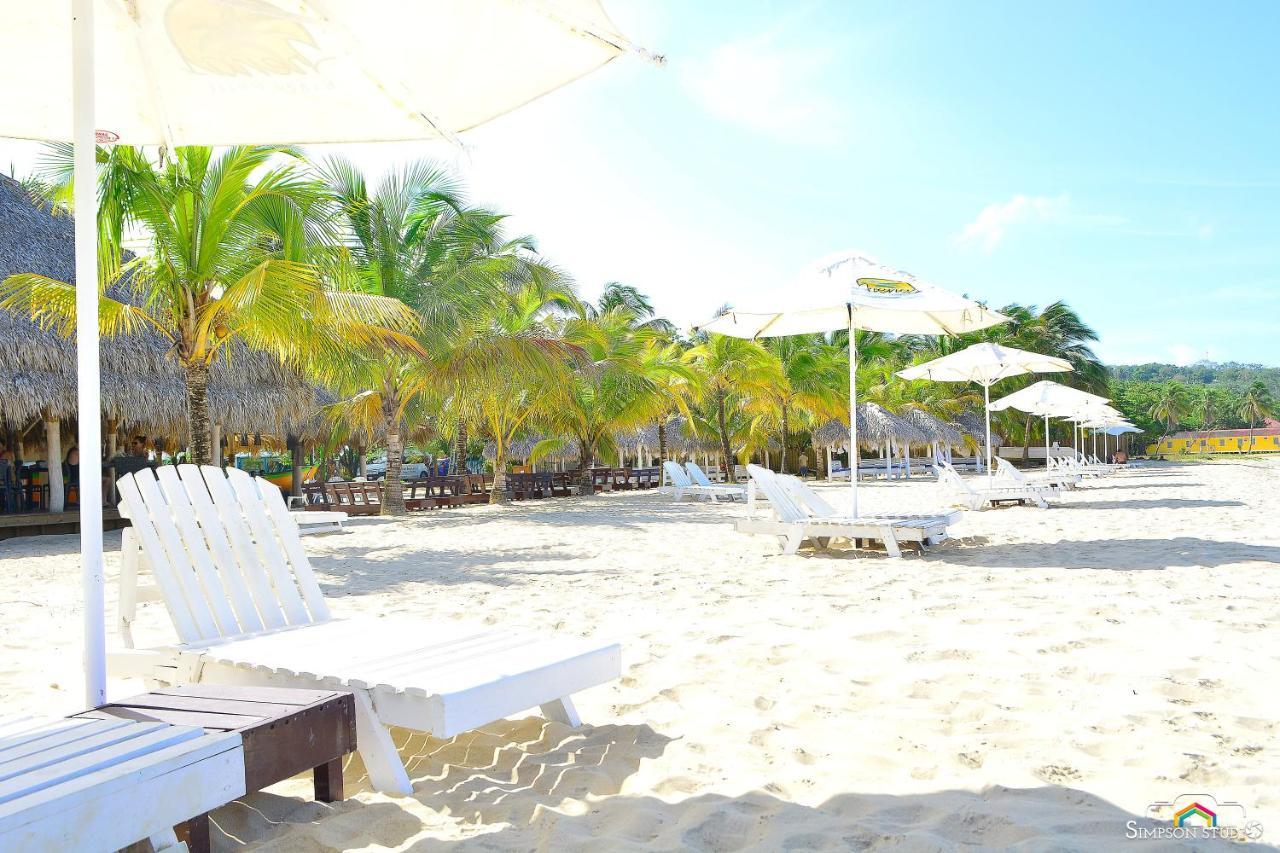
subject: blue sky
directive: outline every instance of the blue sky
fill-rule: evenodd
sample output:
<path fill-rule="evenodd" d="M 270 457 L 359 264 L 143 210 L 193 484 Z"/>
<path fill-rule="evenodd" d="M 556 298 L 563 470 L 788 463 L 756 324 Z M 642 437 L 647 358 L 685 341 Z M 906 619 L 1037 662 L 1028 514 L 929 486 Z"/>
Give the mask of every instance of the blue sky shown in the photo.
<path fill-rule="evenodd" d="M 661 312 L 683 325 L 702 320 L 725 301 L 744 309 L 777 306 L 783 284 L 811 259 L 854 246 L 934 282 L 995 304 L 1068 300 L 1101 332 L 1100 354 L 1113 363 L 1210 359 L 1280 363 L 1280 113 L 1274 105 L 1280 62 L 1272 43 L 1280 17 L 1277 3 L 1106 2 L 1059 4 L 1012 2 L 680 2 L 605 0 L 621 31 L 670 60 L 664 69 L 627 59 L 468 135 L 464 153 L 437 145 L 343 146 L 373 173 L 398 160 L 422 156 L 451 158 L 467 177 L 473 199 L 511 213 L 513 230 L 536 234 L 545 253 L 576 277 L 584 296 L 615 278 L 650 292 Z M 29 162 L 28 146 L 0 144 L 0 163 Z"/>

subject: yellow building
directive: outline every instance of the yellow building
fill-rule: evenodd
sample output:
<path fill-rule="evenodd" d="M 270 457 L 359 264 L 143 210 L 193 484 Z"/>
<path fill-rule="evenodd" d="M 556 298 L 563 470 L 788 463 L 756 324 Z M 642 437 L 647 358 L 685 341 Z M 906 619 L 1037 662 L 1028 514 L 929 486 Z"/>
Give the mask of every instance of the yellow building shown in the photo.
<path fill-rule="evenodd" d="M 1146 447 L 1146 455 L 1163 454 L 1254 453 L 1265 452 L 1280 452 L 1280 429 L 1271 426 L 1254 430 L 1251 447 L 1248 430 L 1224 430 L 1189 432 L 1181 432 Z"/>

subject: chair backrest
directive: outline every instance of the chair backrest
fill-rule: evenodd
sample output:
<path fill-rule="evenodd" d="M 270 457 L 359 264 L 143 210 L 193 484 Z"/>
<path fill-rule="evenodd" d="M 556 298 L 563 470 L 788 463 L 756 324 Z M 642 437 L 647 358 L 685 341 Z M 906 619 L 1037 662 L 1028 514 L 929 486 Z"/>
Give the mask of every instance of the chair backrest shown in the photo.
<path fill-rule="evenodd" d="M 810 517 L 819 518 L 832 518 L 837 516 L 837 511 L 803 481 L 791 475 L 777 474 L 776 478 L 792 495 L 800 506 Z"/>
<path fill-rule="evenodd" d="M 996 475 L 997 479 L 1004 479 L 1019 484 L 1024 484 L 1028 482 L 1026 475 L 1009 462 L 998 456 L 993 457 L 997 467 Z"/>
<path fill-rule="evenodd" d="M 809 516 L 785 486 L 778 479 L 774 472 L 760 466 L 748 464 L 749 475 L 768 500 L 771 508 L 781 522 L 802 522 Z"/>
<path fill-rule="evenodd" d="M 935 466 L 939 477 L 939 482 L 957 491 L 966 495 L 973 496 L 975 492 L 964 480 L 950 463 L 943 462 Z"/>
<path fill-rule="evenodd" d="M 685 463 L 685 467 L 689 476 L 692 480 L 694 484 L 702 486 L 712 486 L 713 484 L 702 469 L 694 461 L 690 460 Z"/>
<path fill-rule="evenodd" d="M 238 636 L 246 633 L 329 620 L 330 614 L 301 543 L 297 522 L 290 516 L 278 486 L 240 470 L 186 464 L 130 473 L 118 481 L 122 513 L 130 519 L 133 532 L 155 576 L 180 639 L 188 643 Z"/>
<path fill-rule="evenodd" d="M 681 487 L 691 487 L 693 483 L 685 469 L 676 462 L 672 461 L 665 461 L 663 465 L 664 470 L 674 486 Z"/>

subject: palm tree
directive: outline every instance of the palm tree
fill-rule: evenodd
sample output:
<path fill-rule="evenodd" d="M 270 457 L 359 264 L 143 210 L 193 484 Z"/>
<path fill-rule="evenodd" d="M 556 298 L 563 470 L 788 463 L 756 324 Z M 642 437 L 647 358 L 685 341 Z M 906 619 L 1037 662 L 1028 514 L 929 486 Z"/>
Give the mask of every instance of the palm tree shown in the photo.
<path fill-rule="evenodd" d="M 420 322 L 420 352 L 348 360 L 329 369 L 331 380 L 350 395 L 349 404 L 334 411 L 363 412 L 362 418 L 372 418 L 371 431 L 387 442 L 387 467 L 383 514 L 404 514 L 402 483 L 403 439 L 410 424 L 405 418 L 432 388 L 433 371 L 459 329 L 504 300 L 513 287 L 525 282 L 557 279 L 559 275 L 537 258 L 529 238 L 509 240 L 501 233 L 502 215 L 464 206 L 457 181 L 444 168 L 426 161 L 409 164 L 387 174 L 372 191 L 356 167 L 337 157 L 323 163 L 322 173 L 341 210 L 342 242 L 350 260 L 341 267 L 366 290 L 393 299 L 411 309 Z M 458 442 L 465 448 L 465 432 Z"/>
<path fill-rule="evenodd" d="M 1246 452 L 1253 450 L 1253 435 L 1258 421 L 1271 417 L 1275 414 L 1275 403 L 1270 391 L 1262 381 L 1254 381 L 1245 392 L 1238 408 L 1238 416 L 1249 422 L 1249 436 Z"/>
<path fill-rule="evenodd" d="M 583 362 L 568 380 L 549 389 L 554 408 L 547 421 L 553 432 L 575 438 L 579 448 L 582 470 L 581 493 L 585 496 L 593 494 L 590 468 L 599 453 L 615 451 L 615 436 L 654 420 L 671 405 L 666 391 L 667 383 L 673 375 L 688 375 L 673 350 L 661 345 L 662 336 L 652 329 L 636 327 L 636 316 L 629 309 L 618 307 L 592 317 L 582 316 L 569 319 L 565 324 L 564 339 L 581 351 Z"/>
<path fill-rule="evenodd" d="M 776 414 L 781 438 L 781 472 L 787 472 L 787 455 L 795 417 L 800 419 L 802 427 L 815 428 L 830 419 L 841 417 L 847 410 L 848 361 L 844 348 L 831 343 L 822 334 L 808 334 L 769 339 L 765 347 L 777 358 L 781 371 L 781 381 L 767 387 L 748 404 L 748 410 L 763 415 L 762 408 Z"/>
<path fill-rule="evenodd" d="M 309 175 L 295 150 L 268 146 L 237 146 L 215 155 L 209 147 L 181 147 L 152 161 L 140 149 L 119 146 L 100 154 L 99 195 L 104 198 L 99 231 L 102 284 L 112 289 L 101 294 L 100 329 L 106 337 L 151 329 L 167 341 L 184 375 L 191 460 L 201 465 L 211 462 L 208 381 L 212 362 L 236 343 L 270 352 L 282 360 L 302 364 L 324 352 L 389 341 L 408 346 L 411 341 L 395 332 L 411 329 L 415 318 L 401 303 L 344 286 L 324 276 L 321 256 L 330 210 L 323 186 Z M 68 335 L 74 330 L 75 285 L 29 274 L 11 276 L 0 284 L 0 306 L 26 313 Z M 70 188 L 70 172 L 57 166 L 62 149 L 56 149 L 48 192 L 53 199 L 65 198 Z M 122 235 L 137 231 L 146 239 L 145 255 L 123 263 Z"/>
<path fill-rule="evenodd" d="M 538 425 L 549 416 L 556 401 L 547 389 L 570 382 L 572 365 L 579 358 L 579 350 L 560 338 L 553 309 L 572 300 L 572 295 L 530 283 L 495 303 L 488 312 L 462 325 L 455 344 L 440 363 L 439 376 L 449 395 L 457 400 L 462 417 L 479 428 L 495 445 L 494 482 L 490 495 L 491 504 L 505 501 L 507 451 L 515 439 L 532 425 Z"/>
<path fill-rule="evenodd" d="M 1157 391 L 1157 395 L 1151 404 L 1148 414 L 1153 420 L 1162 421 L 1166 427 L 1165 437 L 1173 433 L 1182 418 L 1188 413 L 1189 407 L 1186 386 L 1176 381 L 1170 380 L 1162 385 Z"/>
<path fill-rule="evenodd" d="M 777 358 L 757 342 L 713 333 L 705 335 L 698 343 L 684 354 L 684 361 L 695 370 L 702 398 L 713 407 L 716 426 L 725 467 L 732 465 L 735 457 L 731 447 L 728 412 L 730 406 L 756 393 L 766 393 L 770 388 L 779 386 L 783 380 L 782 368 Z M 725 476 L 732 476 L 732 469 L 728 469 Z"/>

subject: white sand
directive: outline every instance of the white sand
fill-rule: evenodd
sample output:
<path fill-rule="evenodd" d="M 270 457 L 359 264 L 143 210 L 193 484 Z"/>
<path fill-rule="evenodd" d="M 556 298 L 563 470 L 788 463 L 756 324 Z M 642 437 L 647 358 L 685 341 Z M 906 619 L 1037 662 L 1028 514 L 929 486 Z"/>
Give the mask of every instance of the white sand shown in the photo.
<path fill-rule="evenodd" d="M 735 534 L 728 506 L 675 505 L 654 492 L 431 513 L 400 522 L 358 521 L 352 533 L 306 540 L 337 614 L 405 612 L 436 620 L 479 616 L 504 626 L 619 635 L 627 643 L 625 678 L 576 697 L 586 728 L 576 731 L 535 718 L 504 722 L 445 743 L 399 732 L 417 790 L 411 799 L 368 793 L 357 760 L 347 770 L 355 795 L 343 805 L 313 804 L 305 780 L 292 781 L 216 812 L 219 847 L 286 851 L 450 849 L 947 849 L 958 845 L 1097 850 L 1124 845 L 1125 823 L 1152 802 L 1203 792 L 1242 803 L 1280 840 L 1280 513 L 1280 459 L 1160 467 L 1091 483 L 1050 511 L 1018 508 L 967 514 L 955 543 L 899 561 L 863 554 L 779 556 L 775 540 Z M 50 537 L 0 542 L 0 683 L 4 710 L 66 711 L 79 705 L 76 538 Z M 924 510 L 940 506 L 936 485 L 921 483 L 866 486 L 863 508 Z M 159 643 L 172 637 L 162 609 L 146 605 L 138 640 Z M 142 685 L 112 682 L 113 696 L 128 695 Z M 838 502 L 848 486 L 823 489 Z"/>

